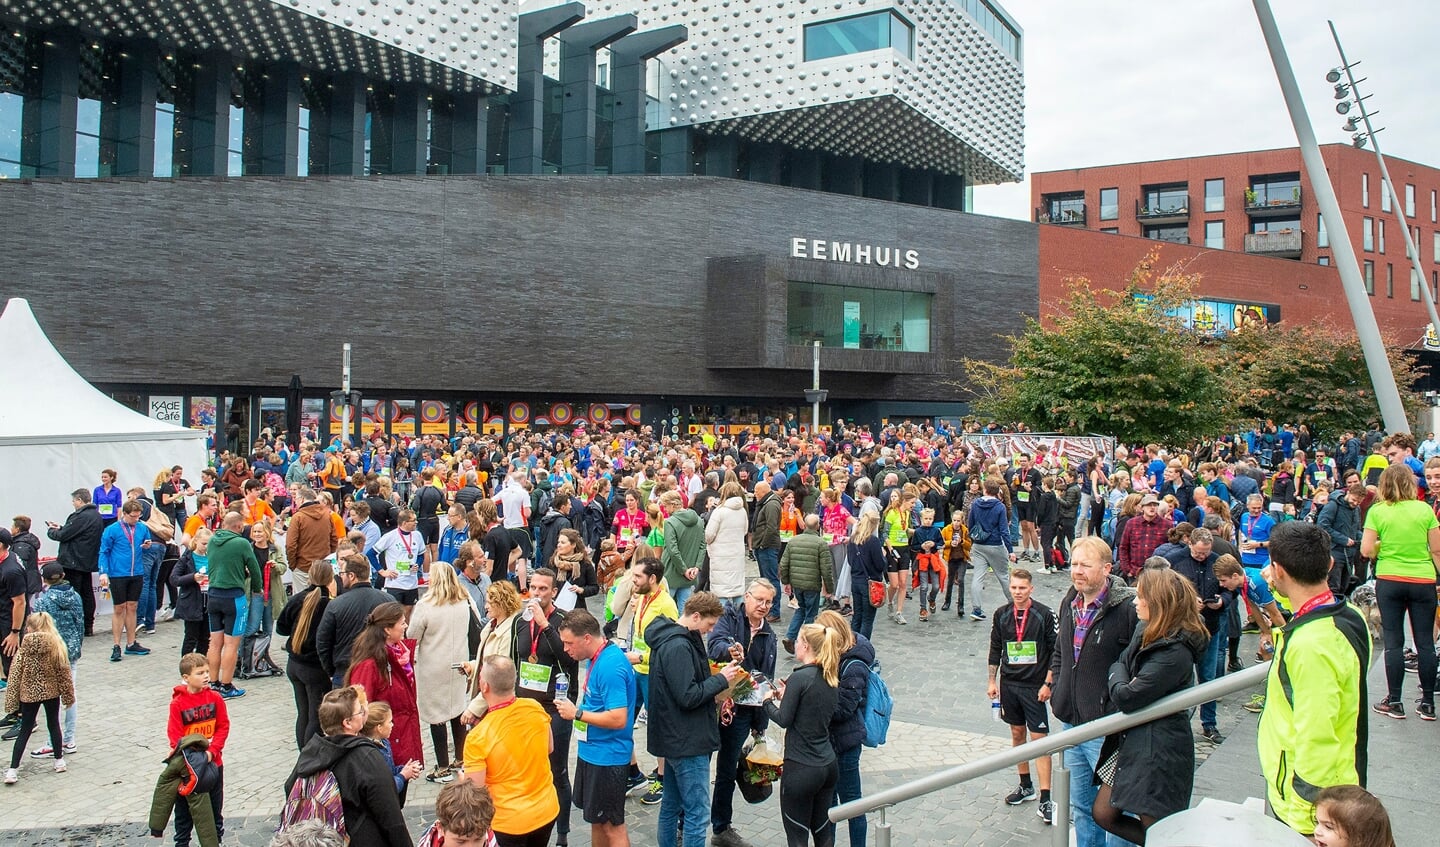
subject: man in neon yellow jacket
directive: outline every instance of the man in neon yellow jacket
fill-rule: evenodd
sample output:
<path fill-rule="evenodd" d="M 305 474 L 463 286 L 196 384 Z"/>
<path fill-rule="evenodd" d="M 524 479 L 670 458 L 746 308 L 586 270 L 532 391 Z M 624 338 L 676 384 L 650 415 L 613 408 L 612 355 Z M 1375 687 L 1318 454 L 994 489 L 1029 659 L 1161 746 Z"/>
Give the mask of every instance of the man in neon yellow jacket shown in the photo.
<path fill-rule="evenodd" d="M 1365 784 L 1367 771 L 1368 718 L 1366 673 L 1370 665 L 1371 639 L 1362 613 L 1330 592 L 1327 581 L 1330 566 L 1329 539 L 1325 531 L 1305 522 L 1287 522 L 1275 528 L 1268 543 L 1271 556 L 1270 579 L 1277 591 L 1288 598 L 1295 613 L 1291 622 L 1275 634 L 1276 657 L 1270 667 L 1264 708 L 1259 726 L 1258 753 L 1267 782 L 1267 799 L 1276 817 L 1301 834 L 1311 835 L 1315 828 L 1315 801 L 1320 790 L 1331 785 Z"/>

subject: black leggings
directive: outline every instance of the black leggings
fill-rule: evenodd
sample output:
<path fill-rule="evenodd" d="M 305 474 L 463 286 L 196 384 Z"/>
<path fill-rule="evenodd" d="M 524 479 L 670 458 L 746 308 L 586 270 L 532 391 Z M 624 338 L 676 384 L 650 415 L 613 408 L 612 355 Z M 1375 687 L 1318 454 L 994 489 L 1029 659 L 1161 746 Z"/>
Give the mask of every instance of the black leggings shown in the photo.
<path fill-rule="evenodd" d="M 193 652 L 204 655 L 208 653 L 210 634 L 207 620 L 202 619 L 197 621 L 184 621 L 184 632 L 181 649 L 182 655 Z"/>
<path fill-rule="evenodd" d="M 1086 535 L 1099 535 L 1103 525 L 1106 508 L 1106 503 L 1104 497 L 1092 497 L 1091 510 L 1089 518 L 1089 524 Z"/>
<path fill-rule="evenodd" d="M 949 564 L 944 604 L 946 608 L 950 608 L 952 601 L 952 594 L 958 587 L 958 601 L 956 607 L 961 615 L 965 611 L 965 578 L 968 567 L 968 562 L 961 559 L 952 559 Z"/>
<path fill-rule="evenodd" d="M 804 765 L 787 760 L 784 765 L 784 775 L 780 787 L 780 802 L 783 824 L 789 847 L 834 847 L 834 829 L 828 821 L 828 811 L 834 799 L 835 786 L 838 780 L 838 764 L 835 760 L 822 767 Z"/>
<path fill-rule="evenodd" d="M 429 724 L 432 743 L 436 757 L 436 764 L 439 769 L 444 769 L 450 767 L 450 760 L 446 738 L 446 723 Z M 466 735 L 466 728 L 458 715 L 448 722 L 454 743 L 456 764 L 460 764 L 463 758 L 464 743 Z M 547 839 L 549 832 L 548 827 L 546 833 Z"/>
<path fill-rule="evenodd" d="M 554 820 L 528 833 L 522 834 L 509 834 L 494 832 L 495 838 L 499 847 L 547 847 L 554 824 Z M 443 723 L 441 726 L 443 734 Z"/>
<path fill-rule="evenodd" d="M 1405 671 L 1403 661 L 1404 625 L 1407 612 L 1418 660 L 1419 682 L 1422 702 L 1433 703 L 1437 670 L 1437 660 L 1434 647 L 1433 630 L 1437 606 L 1435 585 L 1428 583 L 1411 583 L 1381 578 L 1376 581 L 1377 602 L 1381 615 L 1384 645 L 1384 659 L 1389 701 L 1400 702 Z"/>
<path fill-rule="evenodd" d="M 178 557 L 170 557 L 168 549 L 166 557 L 162 560 L 156 580 L 155 599 L 157 608 L 174 607 L 178 600 L 178 589 L 169 582 L 171 573 L 178 562 Z M 168 604 L 161 601 L 168 594 Z M 173 546 L 169 549 L 174 550 Z"/>
<path fill-rule="evenodd" d="M 286 665 L 286 674 L 292 685 L 297 709 L 297 715 L 295 728 L 297 747 L 303 749 L 310 739 L 320 731 L 318 719 L 318 708 L 323 698 L 332 688 L 330 677 L 320 665 L 296 660 L 292 655 Z"/>
<path fill-rule="evenodd" d="M 10 759 L 10 769 L 18 768 L 29 740 L 36 725 L 39 711 L 43 705 L 45 711 L 47 727 L 50 737 L 50 744 L 55 759 L 63 758 L 63 747 L 60 720 L 60 699 L 56 697 L 42 701 L 30 702 L 22 701 L 20 707 L 21 720 L 19 733 L 15 740 Z"/>

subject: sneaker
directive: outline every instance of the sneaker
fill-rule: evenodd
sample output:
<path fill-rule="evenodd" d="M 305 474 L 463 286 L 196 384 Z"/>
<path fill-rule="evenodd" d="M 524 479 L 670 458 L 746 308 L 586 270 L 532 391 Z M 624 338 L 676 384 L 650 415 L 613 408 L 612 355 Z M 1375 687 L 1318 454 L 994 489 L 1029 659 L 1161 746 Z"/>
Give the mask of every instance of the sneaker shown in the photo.
<path fill-rule="evenodd" d="M 1216 727 L 1202 727 L 1202 736 L 1207 740 L 1214 744 L 1221 744 L 1224 740 L 1224 736 L 1220 733 Z"/>
<path fill-rule="evenodd" d="M 1409 648 L 1405 648 L 1403 654 L 1403 663 L 1406 671 L 1412 673 L 1418 673 L 1419 666 L 1418 661 L 1418 654 Z"/>
<path fill-rule="evenodd" d="M 427 781 L 440 784 L 446 784 L 452 782 L 456 779 L 456 775 L 453 769 L 449 767 L 442 768 L 436 767 L 431 773 L 426 776 Z"/>
<path fill-rule="evenodd" d="M 908 625 L 908 620 L 901 614 L 897 613 L 895 616 L 895 622 L 899 625 Z"/>
<path fill-rule="evenodd" d="M 1242 704 L 1242 708 L 1253 713 L 1259 713 L 1263 711 L 1266 699 L 1266 695 L 1262 694 L 1257 694 L 1252 696 L 1248 703 Z"/>
<path fill-rule="evenodd" d="M 929 622 L 929 614 L 927 608 L 922 608 L 919 614 L 919 620 L 922 622 Z"/>
<path fill-rule="evenodd" d="M 130 655 L 147 655 L 151 653 L 150 649 L 144 647 L 137 641 L 127 646 L 124 652 Z"/>
<path fill-rule="evenodd" d="M 11 785 L 18 783 L 18 771 L 14 768 L 10 768 L 5 770 L 4 780 L 4 784 Z"/>
<path fill-rule="evenodd" d="M 1227 673 L 1236 673 L 1244 669 L 1244 665 L 1239 658 L 1233 658 L 1228 661 L 1227 668 Z"/>
<path fill-rule="evenodd" d="M 1241 634 L 1259 634 L 1261 631 L 1259 626 L 1253 622 L 1249 622 L 1242 627 Z"/>
<path fill-rule="evenodd" d="M 1405 719 L 1405 712 L 1403 706 L 1400 702 L 1387 699 L 1375 704 L 1371 709 L 1376 713 L 1396 719 Z"/>
<path fill-rule="evenodd" d="M 63 757 L 55 760 L 53 768 L 56 773 L 63 773 L 67 771 L 67 765 Z"/>
<path fill-rule="evenodd" d="M 792 610 L 797 610 L 800 608 L 798 598 L 791 597 L 787 604 L 788 608 Z"/>
<path fill-rule="evenodd" d="M 118 645 L 114 645 L 110 658 L 110 662 L 118 662 L 122 661 L 122 648 Z"/>
<path fill-rule="evenodd" d="M 641 797 L 640 802 L 645 805 L 656 805 L 660 803 L 662 798 L 662 782 L 659 780 L 652 780 L 648 783 L 649 789 Z"/>
<path fill-rule="evenodd" d="M 1426 721 L 1436 721 L 1436 716 L 1435 706 L 1431 703 L 1426 703 L 1422 701 L 1418 701 L 1415 709 L 1417 716 Z"/>
<path fill-rule="evenodd" d="M 48 744 L 31 751 L 30 755 L 34 758 L 40 759 L 53 757 L 53 748 Z M 74 754 L 77 750 L 77 746 L 73 743 L 65 743 L 63 746 L 63 753 L 67 755 Z"/>
<path fill-rule="evenodd" d="M 221 697 L 227 700 L 239 698 L 244 696 L 246 692 L 244 689 L 238 688 L 232 685 L 224 685 L 220 691 Z"/>
<path fill-rule="evenodd" d="M 145 634 L 150 635 L 155 635 L 157 630 L 153 624 L 145 627 L 144 630 Z"/>
<path fill-rule="evenodd" d="M 1010 794 L 1005 798 L 1005 802 L 1009 805 L 1015 806 L 1036 799 L 1036 792 L 1033 786 L 1022 785 L 1017 786 L 1015 791 Z"/>
<path fill-rule="evenodd" d="M 1046 825 L 1053 825 L 1054 821 L 1055 803 L 1048 800 L 1039 803 L 1037 810 L 1038 816 L 1043 820 Z"/>
<path fill-rule="evenodd" d="M 982 609 L 977 607 L 973 609 L 970 615 L 972 620 L 979 621 L 984 620 L 986 616 Z"/>
<path fill-rule="evenodd" d="M 636 772 L 631 774 L 628 778 L 626 793 L 629 794 L 647 785 L 649 781 L 643 773 Z"/>
<path fill-rule="evenodd" d="M 741 836 L 732 828 L 726 828 L 726 829 L 714 834 L 711 839 L 711 843 L 712 847 L 753 847 L 753 845 Z"/>
<path fill-rule="evenodd" d="M 637 714 L 635 721 L 636 724 L 648 724 L 648 708 L 642 707 Z"/>
<path fill-rule="evenodd" d="M 167 622 L 173 620 L 174 616 L 174 610 L 170 607 L 166 607 L 157 612 L 156 618 L 156 622 Z"/>
<path fill-rule="evenodd" d="M 952 604 L 948 601 L 943 604 L 940 611 L 950 611 Z"/>

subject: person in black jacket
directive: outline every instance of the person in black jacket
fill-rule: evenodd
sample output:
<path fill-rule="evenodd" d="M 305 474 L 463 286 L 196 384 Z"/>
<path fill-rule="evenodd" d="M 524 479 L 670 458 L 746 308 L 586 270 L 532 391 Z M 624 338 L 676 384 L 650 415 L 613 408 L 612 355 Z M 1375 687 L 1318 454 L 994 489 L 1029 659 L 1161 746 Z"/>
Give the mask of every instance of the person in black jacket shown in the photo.
<path fill-rule="evenodd" d="M 322 735 L 315 735 L 300 752 L 295 768 L 285 782 L 287 796 L 298 780 L 328 770 L 333 774 L 340 793 L 350 847 L 413 847 L 388 763 L 380 746 L 358 734 L 365 724 L 368 705 L 360 688 L 348 686 L 326 693 L 319 710 Z"/>
<path fill-rule="evenodd" d="M 535 561 L 548 564 L 556 550 L 556 541 L 563 530 L 573 528 L 570 517 L 574 500 L 567 492 L 562 491 L 554 495 L 550 508 L 537 524 L 539 535 L 539 544 L 537 548 Z"/>
<path fill-rule="evenodd" d="M 710 635 L 708 647 L 709 660 L 719 662 L 738 660 L 746 672 L 773 680 L 778 651 L 777 639 L 766 616 L 773 607 L 776 595 L 771 583 L 764 579 L 754 579 L 746 589 L 742 603 L 729 605 L 721 615 Z M 711 808 L 711 823 L 714 847 L 749 847 L 749 843 L 733 829 L 733 797 L 736 786 L 735 777 L 746 738 L 763 734 L 769 722 L 761 706 L 734 704 L 730 722 L 721 724 Z"/>
<path fill-rule="evenodd" d="M 344 566 L 340 578 L 341 594 L 327 605 L 321 618 L 316 636 L 316 652 L 324 671 L 331 676 L 333 686 L 340 687 L 350 663 L 350 651 L 355 640 L 365 627 L 371 611 L 383 604 L 395 600 L 391 595 L 372 586 L 369 581 L 371 572 L 369 560 L 359 554 L 350 554 L 343 559 Z"/>
<path fill-rule="evenodd" d="M 1130 643 L 1136 626 L 1133 590 L 1120 577 L 1111 575 L 1112 551 L 1099 536 L 1086 536 L 1073 544 L 1070 573 L 1072 586 L 1058 607 L 1058 632 L 1049 673 L 1037 699 L 1048 701 L 1052 712 L 1065 729 L 1116 712 L 1107 688 L 1108 670 Z M 1092 778 L 1099 761 L 1101 741 L 1097 739 L 1065 750 L 1064 761 L 1071 774 L 1070 800 L 1077 847 L 1104 847 L 1107 838 L 1091 815 L 1096 791 Z"/>
<path fill-rule="evenodd" d="M 65 572 L 66 579 L 81 596 L 84 613 L 84 630 L 87 637 L 93 635 L 95 600 L 92 584 L 92 574 L 98 572 L 99 547 L 104 528 L 104 522 L 92 500 L 91 492 L 83 487 L 72 492 L 73 513 L 67 518 L 63 527 L 53 522 L 48 523 L 48 538 L 59 543 L 58 560 Z"/>
<path fill-rule="evenodd" d="M 1316 524 L 1326 531 L 1331 540 L 1330 552 L 1333 564 L 1329 576 L 1329 584 L 1333 593 L 1346 595 L 1360 557 L 1360 542 L 1362 535 L 1359 507 L 1367 493 L 1363 484 L 1353 483 L 1347 490 L 1332 493 L 1329 501 L 1321 510 Z"/>
<path fill-rule="evenodd" d="M 830 722 L 830 739 L 837 758 L 837 782 L 834 802 L 838 804 L 858 799 L 862 792 L 859 764 L 866 734 L 865 709 L 872 665 L 875 660 L 874 647 L 866 637 L 853 633 L 847 621 L 836 611 L 828 610 L 819 614 L 816 623 L 839 634 L 841 654 L 836 706 Z M 866 836 L 866 816 L 860 815 L 849 820 L 848 829 L 850 847 L 864 847 Z"/>
<path fill-rule="evenodd" d="M 1188 713 L 1180 711 L 1107 738 L 1102 748 L 1100 773 L 1103 784 L 1097 792 L 1091 813 L 1103 829 L 1134 843 L 1144 844 L 1146 830 L 1161 818 L 1189 808 L 1194 778 L 1194 744 Z M 1111 665 L 1107 682 L 1110 699 L 1123 711 L 1132 713 L 1195 684 L 1195 666 L 1210 637 L 1198 612 L 1197 596 L 1190 581 L 1172 569 L 1145 568 L 1139 576 L 1134 604 L 1138 620 L 1143 622 L 1120 659 Z"/>
<path fill-rule="evenodd" d="M 332 680 L 321 663 L 317 647 L 319 625 L 335 590 L 335 576 L 333 567 L 327 559 L 312 564 L 309 587 L 288 601 L 276 622 L 275 633 L 289 637 L 285 648 L 289 656 L 285 672 L 292 685 L 297 709 L 296 731 L 297 747 L 302 748 L 319 730 L 319 706 L 324 695 L 330 691 Z"/>
<path fill-rule="evenodd" d="M 720 748 L 719 723 L 715 698 L 743 673 L 740 663 L 733 660 L 719 673 L 712 675 L 703 639 L 714 627 L 723 610 L 719 600 L 710 592 L 696 592 L 687 599 L 679 619 L 674 622 L 659 616 L 644 632 L 650 648 L 650 694 L 647 748 L 652 755 L 664 759 L 663 788 L 658 820 L 661 844 L 675 844 L 675 832 L 682 816 L 686 847 L 702 846 L 710 814 L 710 755 Z"/>
<path fill-rule="evenodd" d="M 1236 593 L 1223 589 L 1214 573 L 1214 565 L 1220 556 L 1213 550 L 1213 534 L 1202 527 L 1191 531 L 1188 547 L 1170 553 L 1167 559 L 1174 570 L 1186 578 L 1203 602 L 1202 617 L 1210 636 L 1206 654 L 1201 657 L 1198 669 L 1198 679 L 1205 683 L 1226 672 L 1224 652 L 1228 638 L 1229 607 L 1233 607 L 1238 601 Z M 1217 702 L 1211 701 L 1201 705 L 1200 714 L 1203 735 L 1215 744 L 1224 740 L 1217 728 Z"/>
<path fill-rule="evenodd" d="M 785 682 L 779 683 L 764 703 L 769 718 L 785 728 L 783 770 L 780 805 L 788 847 L 830 847 L 833 843 L 833 830 L 826 814 L 833 801 L 838 778 L 836 757 L 828 729 L 838 701 L 840 635 L 816 623 L 801 627 L 796 640 L 796 660 L 800 665 Z"/>
<path fill-rule="evenodd" d="M 1042 604 L 1032 601 L 1033 578 L 1027 569 L 1013 568 L 1010 574 L 1013 602 L 994 612 L 988 659 L 989 677 L 987 693 L 992 702 L 1000 702 L 1002 720 L 1011 727 L 1012 746 L 1021 746 L 1029 740 L 1039 740 L 1049 733 L 1048 712 L 1040 694 L 1049 675 L 1055 643 L 1056 622 L 1054 612 Z M 1049 755 L 1038 758 L 1039 800 L 1038 814 L 1048 824 L 1053 824 L 1054 805 L 1050 795 L 1051 763 Z M 1008 805 L 1018 805 L 1036 797 L 1027 761 L 1018 764 L 1019 787 L 1005 798 Z"/>
<path fill-rule="evenodd" d="M 879 513 L 872 511 L 863 511 L 856 523 L 847 550 L 847 558 L 851 571 L 851 585 L 853 601 L 853 632 L 871 638 L 877 609 L 870 601 L 870 581 L 884 582 L 888 577 L 883 542 L 879 534 Z"/>

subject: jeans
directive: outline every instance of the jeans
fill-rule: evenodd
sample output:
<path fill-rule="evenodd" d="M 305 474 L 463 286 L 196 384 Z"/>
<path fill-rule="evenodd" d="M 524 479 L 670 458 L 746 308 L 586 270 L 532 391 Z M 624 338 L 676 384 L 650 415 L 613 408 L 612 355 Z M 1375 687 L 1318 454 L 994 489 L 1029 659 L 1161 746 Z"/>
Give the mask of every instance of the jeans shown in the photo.
<path fill-rule="evenodd" d="M 1405 673 L 1403 662 L 1404 630 L 1405 619 L 1408 614 L 1418 660 L 1418 681 L 1422 702 L 1433 703 L 1437 669 L 1432 626 L 1435 619 L 1437 602 L 1434 587 L 1428 584 L 1414 584 L 1379 578 L 1375 584 L 1382 624 L 1384 648 L 1384 661 L 1387 685 L 1387 699 L 1396 702 L 1400 701 Z"/>
<path fill-rule="evenodd" d="M 1093 782 L 1100 752 L 1104 739 L 1098 738 L 1064 750 L 1064 763 L 1070 774 L 1070 795 L 1071 817 L 1074 826 L 1076 847 L 1127 847 L 1130 843 L 1101 829 L 1093 818 L 1092 809 L 1098 788 Z M 1062 729 L 1070 729 L 1073 725 L 1061 723 Z"/>
<path fill-rule="evenodd" d="M 852 627 L 855 632 L 864 636 L 868 639 L 872 637 L 873 625 L 876 617 L 877 609 L 870 604 L 868 586 L 861 592 L 857 587 L 854 591 L 854 596 L 852 600 Z"/>
<path fill-rule="evenodd" d="M 769 723 L 761 707 L 736 706 L 732 721 L 728 726 L 722 723 L 720 727 L 720 746 L 716 756 L 716 768 L 710 815 L 712 830 L 717 834 L 732 826 L 733 800 L 736 787 L 735 778 L 742 748 L 752 732 L 763 732 Z"/>
<path fill-rule="evenodd" d="M 166 546 L 157 542 L 142 550 L 142 560 L 144 564 L 144 578 L 141 595 L 137 607 L 137 621 L 139 626 L 149 629 L 154 627 L 158 596 L 156 589 L 158 572 L 165 556 Z"/>
<path fill-rule="evenodd" d="M 685 604 L 688 599 L 694 592 L 694 586 L 673 589 L 671 593 L 678 609 L 683 610 Z"/>
<path fill-rule="evenodd" d="M 1228 617 L 1222 613 L 1219 618 L 1218 630 L 1211 636 L 1197 670 L 1198 683 L 1208 682 L 1226 673 L 1226 650 L 1228 639 Z M 1216 701 L 1210 701 L 1201 705 L 1200 711 L 1202 727 L 1216 727 L 1217 705 Z"/>
<path fill-rule="evenodd" d="M 917 593 L 923 610 L 929 606 L 933 606 L 940 588 L 940 576 L 938 571 L 924 570 L 917 573 L 919 586 Z"/>
<path fill-rule="evenodd" d="M 69 707 L 65 708 L 63 716 L 63 744 L 75 744 L 77 718 L 78 714 L 78 708 L 76 703 L 72 703 Z M 71 661 L 70 668 L 73 686 L 76 679 L 76 662 Z"/>
<path fill-rule="evenodd" d="M 802 625 L 813 622 L 819 612 L 821 596 L 820 591 L 808 590 L 794 590 L 794 596 L 800 606 L 792 616 L 787 629 L 787 638 L 792 641 L 796 639 Z"/>
<path fill-rule="evenodd" d="M 572 803 L 572 786 L 568 766 L 573 726 L 572 722 L 561 718 L 556 714 L 551 714 L 551 725 L 553 749 L 549 757 L 553 780 L 560 806 L 559 814 L 555 822 L 555 832 L 563 838 L 567 837 L 570 830 L 570 819 Z M 457 751 L 457 759 L 463 755 L 463 749 Z"/>
<path fill-rule="evenodd" d="M 862 786 L 859 765 L 863 745 L 856 745 L 853 749 L 837 753 L 838 775 L 834 801 L 836 805 L 858 799 L 862 792 Z M 849 840 L 850 847 L 865 847 L 867 832 L 867 822 L 864 814 L 848 820 Z"/>
<path fill-rule="evenodd" d="M 775 590 L 775 598 L 780 598 L 783 594 L 779 576 L 779 569 L 780 549 L 758 548 L 754 552 L 761 577 L 771 582 Z"/>
<path fill-rule="evenodd" d="M 682 816 L 684 825 L 683 847 L 706 847 L 705 821 L 709 814 L 710 796 L 708 790 L 710 774 L 710 756 L 704 755 L 666 759 L 662 783 L 662 796 L 658 819 L 658 847 L 675 847 L 677 827 Z"/>

